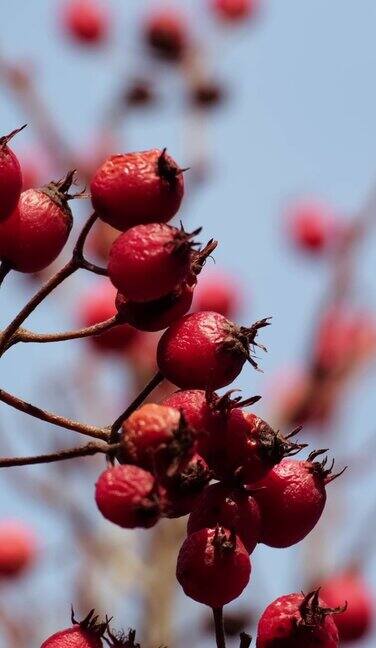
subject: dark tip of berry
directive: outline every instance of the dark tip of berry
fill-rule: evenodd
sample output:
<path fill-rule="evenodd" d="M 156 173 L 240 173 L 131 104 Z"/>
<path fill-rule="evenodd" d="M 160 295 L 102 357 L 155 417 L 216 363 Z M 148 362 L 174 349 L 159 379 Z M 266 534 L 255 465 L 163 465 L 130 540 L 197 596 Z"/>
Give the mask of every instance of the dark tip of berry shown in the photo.
<path fill-rule="evenodd" d="M 184 415 L 180 413 L 179 425 L 174 433 L 174 438 L 168 445 L 166 448 L 170 460 L 170 464 L 167 471 L 167 476 L 171 478 L 176 474 L 179 469 L 180 463 L 182 459 L 192 447 L 193 443 L 193 431 L 187 423 Z"/>
<path fill-rule="evenodd" d="M 81 621 L 76 621 L 74 610 L 72 605 L 71 610 L 71 619 L 72 625 L 78 625 L 84 630 L 91 633 L 96 635 L 99 637 L 103 637 L 104 633 L 108 630 L 109 623 L 111 622 L 112 618 L 108 618 L 107 615 L 104 622 L 98 622 L 99 616 L 95 614 L 95 609 L 90 610 L 87 616 Z"/>
<path fill-rule="evenodd" d="M 307 444 L 303 444 L 291 442 L 278 431 L 274 431 L 266 422 L 261 419 L 257 425 L 259 436 L 261 453 L 266 461 L 272 465 L 276 465 L 284 458 L 294 456 L 307 446 Z"/>
<path fill-rule="evenodd" d="M 116 633 L 108 628 L 108 637 L 104 637 L 106 644 L 111 648 L 141 648 L 139 643 L 135 643 L 136 631 L 134 630 L 130 629 L 127 636 L 123 631 Z"/>
<path fill-rule="evenodd" d="M 321 461 L 314 461 L 319 457 L 328 452 L 328 449 L 319 449 L 321 450 L 316 450 L 310 453 L 308 457 L 307 461 L 311 463 L 313 472 L 324 481 L 325 485 L 330 483 L 342 475 L 346 470 L 347 466 L 337 473 L 333 474 L 333 470 L 335 463 L 334 458 L 328 467 L 329 460 L 327 456 Z"/>
<path fill-rule="evenodd" d="M 218 242 L 212 239 L 210 239 L 206 245 L 202 250 L 193 253 L 193 257 L 191 267 L 192 271 L 196 276 L 200 274 L 206 262 L 211 256 L 214 251 L 218 245 Z"/>
<path fill-rule="evenodd" d="M 158 158 L 157 165 L 157 175 L 168 182 L 172 186 L 176 181 L 177 177 L 189 169 L 190 168 L 179 168 L 175 162 L 171 158 L 167 158 L 167 148 L 165 147 L 162 151 Z"/>
<path fill-rule="evenodd" d="M 213 476 L 212 472 L 203 461 L 197 460 L 188 465 L 186 469 L 181 472 L 176 471 L 171 481 L 171 486 L 180 494 L 193 494 L 201 492 L 203 488 L 207 485 Z"/>
<path fill-rule="evenodd" d="M 255 346 L 266 352 L 267 348 L 255 341 L 260 329 L 270 325 L 270 317 L 255 322 L 251 327 L 239 327 L 233 324 L 229 323 L 227 336 L 219 347 L 219 350 L 240 355 L 247 359 L 254 368 L 260 371 L 257 363 L 254 358 Z"/>
<path fill-rule="evenodd" d="M 202 231 L 202 227 L 198 228 L 191 232 L 186 232 L 181 222 L 181 228 L 175 232 L 173 241 L 166 243 L 166 249 L 175 253 L 180 254 L 186 254 L 191 253 L 194 247 L 195 247 L 201 244 L 193 240 L 195 236 L 197 236 Z"/>
<path fill-rule="evenodd" d="M 241 390 L 237 389 L 228 390 L 224 395 L 218 396 L 215 392 L 210 389 L 207 389 L 205 395 L 208 406 L 214 411 L 223 415 L 227 415 L 231 409 L 248 407 L 253 405 L 259 401 L 262 397 L 258 395 L 242 400 L 241 395 L 232 398 L 233 394 L 241 392 Z"/>
<path fill-rule="evenodd" d="M 230 530 L 230 535 L 228 536 L 224 527 L 217 524 L 212 542 L 213 546 L 217 550 L 222 554 L 230 553 L 234 551 L 236 546 L 236 535 L 234 529 Z"/>
<path fill-rule="evenodd" d="M 303 594 L 304 598 L 299 608 L 302 619 L 302 624 L 309 627 L 314 627 L 322 624 L 326 616 L 338 614 L 345 612 L 347 608 L 347 601 L 344 606 L 339 606 L 335 608 L 325 608 L 320 606 L 319 601 L 320 588 L 311 592 L 307 595 Z"/>
<path fill-rule="evenodd" d="M 239 648 L 249 648 L 252 642 L 252 637 L 248 634 L 244 632 L 243 632 L 241 633 L 240 634 L 240 644 Z"/>
<path fill-rule="evenodd" d="M 4 147 L 8 144 L 10 140 L 14 138 L 16 135 L 27 127 L 27 124 L 24 124 L 24 125 L 12 131 L 8 134 L 0 138 L 0 148 Z"/>

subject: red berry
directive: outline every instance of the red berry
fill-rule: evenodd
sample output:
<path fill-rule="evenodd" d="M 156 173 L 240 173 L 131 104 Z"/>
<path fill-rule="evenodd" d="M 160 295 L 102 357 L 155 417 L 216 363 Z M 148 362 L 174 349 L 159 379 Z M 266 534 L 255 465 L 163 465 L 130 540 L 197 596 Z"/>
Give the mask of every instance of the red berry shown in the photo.
<path fill-rule="evenodd" d="M 116 290 L 107 280 L 96 282 L 85 295 L 81 297 L 80 314 L 81 323 L 83 327 L 89 327 L 111 318 L 117 314 L 115 304 Z M 125 351 L 138 335 L 138 331 L 127 324 L 121 324 L 99 335 L 88 338 L 89 342 L 97 349 L 101 351 Z"/>
<path fill-rule="evenodd" d="M 141 302 L 159 299 L 178 289 L 183 282 L 188 279 L 191 271 L 192 249 L 191 235 L 187 234 L 183 231 L 165 224 L 155 223 L 136 226 L 119 236 L 112 246 L 110 252 L 108 267 L 109 276 L 112 282 L 125 297 L 133 301 Z"/>
<path fill-rule="evenodd" d="M 231 487 L 220 483 L 216 483 L 209 486 L 204 490 L 197 501 L 188 521 L 187 531 L 189 535 L 198 530 L 207 527 L 214 527 L 218 524 L 226 528 L 233 529 L 241 540 L 250 554 L 255 548 L 259 539 L 261 519 L 259 507 L 255 499 L 244 489 Z"/>
<path fill-rule="evenodd" d="M 227 21 L 240 21 L 246 18 L 253 16 L 259 8 L 259 0 L 212 0 L 213 8 L 221 18 Z"/>
<path fill-rule="evenodd" d="M 95 614 L 95 610 L 92 610 L 83 621 L 79 623 L 75 620 L 73 610 L 72 613 L 72 627 L 60 631 L 51 636 L 42 644 L 41 648 L 102 648 L 103 644 L 102 639 L 103 635 L 107 628 L 108 623 L 98 623 L 98 618 Z"/>
<path fill-rule="evenodd" d="M 170 9 L 169 10 L 161 11 L 150 16 L 145 26 L 144 33 L 145 40 L 152 53 L 164 60 L 173 62 L 180 61 L 184 56 L 189 44 L 189 39 L 186 21 L 185 17 L 178 12 Z"/>
<path fill-rule="evenodd" d="M 7 218 L 16 206 L 20 197 L 22 186 L 22 174 L 20 165 L 16 156 L 8 146 L 8 143 L 23 127 L 14 131 L 7 135 L 0 138 L 0 220 Z"/>
<path fill-rule="evenodd" d="M 327 458 L 322 462 L 316 461 L 317 456 L 326 451 L 316 451 L 310 455 L 306 461 L 300 461 L 289 459 L 284 459 L 268 473 L 266 477 L 256 485 L 260 488 L 254 495 L 260 506 L 262 518 L 262 525 L 260 537 L 260 542 L 273 547 L 289 547 L 301 541 L 315 526 L 320 518 L 326 503 L 326 493 L 325 486 L 338 476 L 331 473 L 333 466 L 326 468 Z"/>
<path fill-rule="evenodd" d="M 318 597 L 319 591 L 305 595 L 298 593 L 282 596 L 269 605 L 264 612 L 259 621 L 256 648 L 338 648 L 339 644 L 338 633 L 333 614 L 339 614 L 343 608 L 337 609 L 327 608 L 325 603 Z"/>
<path fill-rule="evenodd" d="M 138 527 L 147 528 L 151 527 L 157 522 L 160 515 L 156 483 L 153 475 L 137 466 L 129 465 L 122 465 L 115 467 L 110 467 L 101 474 L 96 484 L 95 498 L 99 509 L 105 518 L 123 528 L 134 528 Z"/>
<path fill-rule="evenodd" d="M 249 328 L 239 327 L 218 313 L 206 311 L 188 315 L 176 321 L 163 335 L 158 345 L 157 360 L 159 368 L 166 378 L 181 388 L 217 389 L 225 386 L 232 382 L 239 374 L 247 358 L 256 368 L 258 366 L 251 356 L 250 347 L 257 345 L 255 340 L 258 330 L 268 324 L 267 320 L 261 320 Z"/>
<path fill-rule="evenodd" d="M 161 503 L 164 515 L 169 518 L 177 518 L 188 514 L 196 507 L 199 496 L 211 478 L 211 472 L 206 462 L 199 454 L 196 453 L 191 456 L 186 457 L 172 465 L 166 474 L 160 478 L 161 485 Z"/>
<path fill-rule="evenodd" d="M 91 192 L 93 205 L 100 218 L 117 229 L 124 231 L 136 225 L 159 222 L 164 223 L 169 221 L 178 211 L 184 194 L 184 182 L 182 170 L 173 159 L 167 154 L 165 150 L 153 149 L 147 151 L 115 155 L 108 158 L 97 170 L 91 182 Z"/>
<path fill-rule="evenodd" d="M 199 311 L 213 311 L 219 313 L 225 317 L 233 317 L 237 312 L 239 307 L 240 297 L 237 282 L 224 275 L 218 273 L 212 274 L 202 279 L 196 293 L 195 309 Z"/>
<path fill-rule="evenodd" d="M 152 332 L 162 330 L 168 327 L 175 321 L 187 313 L 191 307 L 195 284 L 184 282 L 177 290 L 159 299 L 147 302 L 138 302 L 127 300 L 119 291 L 116 298 L 116 307 L 123 320 L 140 330 Z"/>
<path fill-rule="evenodd" d="M 71 211 L 68 205 L 68 191 L 74 175 L 70 172 L 65 180 L 57 183 L 53 182 L 40 189 L 30 189 L 22 193 L 17 206 L 9 217 L 0 223 L 0 258 L 8 263 L 16 270 L 27 273 L 43 270 L 55 260 L 65 246 L 71 229 L 73 220 Z"/>
<path fill-rule="evenodd" d="M 95 45 L 103 42 L 108 37 L 109 22 L 108 15 L 103 4 L 99 3 L 98 0 L 69 0 L 65 8 L 65 12 L 63 18 L 65 27 L 68 34 L 75 40 L 84 44 Z"/>
<path fill-rule="evenodd" d="M 192 445 L 190 433 L 180 412 L 176 409 L 162 405 L 147 403 L 131 414 L 123 424 L 123 453 L 126 460 L 153 471 L 167 467 L 177 458 L 183 456 Z"/>
<path fill-rule="evenodd" d="M 207 528 L 199 530 L 186 538 L 179 552 L 177 563 L 177 578 L 186 595 L 199 602 L 215 608 L 219 608 L 240 596 L 249 581 L 251 570 L 251 565 L 248 553 L 238 536 L 222 527 L 217 526 L 216 528 Z"/>
<path fill-rule="evenodd" d="M 223 454 L 216 454 L 213 468 L 217 477 L 223 479 L 231 479 L 234 475 L 244 483 L 251 484 L 265 477 L 269 471 L 285 457 L 294 455 L 307 445 L 297 444 L 290 440 L 300 429 L 294 430 L 288 437 L 284 437 L 280 432 L 275 432 L 264 420 L 252 413 L 245 411 L 241 408 L 232 408 L 227 417 L 227 424 L 223 442 L 226 450 Z"/>
<path fill-rule="evenodd" d="M 341 614 L 335 617 L 335 621 L 337 626 L 341 642 L 351 642 L 356 641 L 364 637 L 370 632 L 373 618 L 373 596 L 360 574 L 355 570 L 350 569 L 332 575 L 323 582 L 320 590 L 320 594 L 328 606 L 335 607 L 341 605 L 344 600 L 347 602 L 347 609 Z"/>
<path fill-rule="evenodd" d="M 335 217 L 326 206 L 313 202 L 303 202 L 295 205 L 288 216 L 291 237 L 296 246 L 301 249 L 313 253 L 318 253 L 327 248 L 333 241 L 335 233 Z"/>
<path fill-rule="evenodd" d="M 0 522 L 0 578 L 11 578 L 21 575 L 31 564 L 35 557 L 37 548 L 35 536 L 29 528 L 20 522 L 11 520 Z"/>

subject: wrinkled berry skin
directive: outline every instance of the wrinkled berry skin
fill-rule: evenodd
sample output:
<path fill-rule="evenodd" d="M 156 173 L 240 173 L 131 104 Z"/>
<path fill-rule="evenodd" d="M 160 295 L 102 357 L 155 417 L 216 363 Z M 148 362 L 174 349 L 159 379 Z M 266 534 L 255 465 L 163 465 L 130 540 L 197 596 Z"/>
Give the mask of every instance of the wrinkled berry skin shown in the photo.
<path fill-rule="evenodd" d="M 145 26 L 144 33 L 145 40 L 151 52 L 161 59 L 170 62 L 177 62 L 181 61 L 185 54 L 188 46 L 188 40 L 187 26 L 184 18 L 179 12 L 169 10 L 157 12 L 149 18 Z"/>
<path fill-rule="evenodd" d="M 116 315 L 116 309 L 115 305 L 116 291 L 109 281 L 100 281 L 95 283 L 88 293 L 81 298 L 80 311 L 80 322 L 83 327 L 89 327 L 111 318 Z M 97 350 L 103 352 L 121 352 L 126 350 L 135 340 L 139 334 L 133 327 L 127 324 L 121 324 L 99 335 L 88 337 L 88 342 Z"/>
<path fill-rule="evenodd" d="M 94 632 L 90 632 L 90 630 L 86 630 L 78 625 L 58 632 L 51 636 L 42 644 L 41 648 L 102 648 L 103 644 L 102 639 Z"/>
<path fill-rule="evenodd" d="M 54 200 L 42 190 L 36 189 L 29 189 L 21 194 L 18 204 L 9 217 L 0 223 L 0 258 L 10 264 L 13 269 L 26 273 L 37 272 L 49 266 L 57 257 L 65 246 L 72 226 L 72 214 L 67 204 L 63 205 Z"/>
<path fill-rule="evenodd" d="M 0 138 L 0 221 L 8 217 L 15 208 L 20 197 L 23 181 L 21 168 L 18 160 L 16 156 L 6 143 L 6 138 Z"/>
<path fill-rule="evenodd" d="M 153 223 L 154 224 L 136 226 L 119 236 L 112 246 L 110 251 L 108 267 L 109 276 L 113 284 L 126 298 L 138 302 L 144 302 L 159 299 L 178 289 L 179 285 L 187 278 L 190 270 L 191 248 L 188 241 L 183 241 L 184 235 L 178 229 L 165 224 Z"/>
<path fill-rule="evenodd" d="M 211 0 L 214 9 L 220 18 L 226 21 L 234 22 L 243 20 L 255 14 L 259 7 L 259 0 Z"/>
<path fill-rule="evenodd" d="M 195 452 L 192 456 L 188 455 L 171 467 L 169 471 L 163 475 L 159 474 L 159 481 L 162 485 L 160 488 L 161 506 L 165 517 L 172 518 L 176 518 L 184 516 L 190 513 L 196 506 L 200 495 L 211 479 L 211 473 L 207 464 L 203 458 Z"/>
<path fill-rule="evenodd" d="M 157 358 L 158 366 L 163 375 L 174 384 L 183 389 L 218 389 L 231 383 L 239 374 L 247 358 L 246 354 L 240 350 L 226 346 L 228 341 L 235 340 L 237 333 L 235 325 L 218 313 L 207 311 L 187 315 L 173 323 L 171 327 L 164 333 L 158 345 Z"/>
<path fill-rule="evenodd" d="M 144 405 L 133 413 L 123 424 L 122 440 L 123 442 L 123 453 L 126 460 L 153 471 L 162 458 L 167 460 L 170 454 L 171 445 L 177 437 L 181 420 L 181 414 L 177 409 L 151 403 Z"/>
<path fill-rule="evenodd" d="M 105 41 L 108 35 L 109 21 L 103 5 L 99 4 L 98 0 L 70 0 L 65 8 L 63 19 L 65 28 L 70 37 L 77 42 L 89 45 L 95 45 L 100 44 Z"/>
<path fill-rule="evenodd" d="M 30 529 L 25 525 L 17 521 L 10 520 L 4 521 L 0 524 L 0 579 L 4 579 L 13 578 L 21 575 L 32 563 L 35 558 L 36 550 L 37 552 L 36 540 Z"/>
<path fill-rule="evenodd" d="M 342 643 L 357 641 L 366 636 L 371 630 L 373 615 L 373 596 L 360 574 L 353 570 L 347 570 L 332 575 L 321 583 L 320 594 L 328 606 L 335 607 L 342 605 L 344 600 L 347 602 L 347 609 L 342 613 L 334 617 L 338 630 L 340 639 Z"/>
<path fill-rule="evenodd" d="M 119 230 L 124 231 L 136 225 L 159 222 L 164 223 L 168 222 L 178 211 L 184 194 L 184 182 L 183 175 L 175 161 L 166 153 L 158 149 L 154 149 L 147 151 L 115 155 L 108 157 L 95 173 L 90 186 L 93 206 L 101 219 Z M 160 167 L 160 159 L 163 154 L 166 165 L 166 169 Z"/>
<path fill-rule="evenodd" d="M 151 528 L 157 521 L 160 514 L 158 501 L 156 495 L 156 483 L 153 475 L 137 466 L 129 465 L 123 465 L 109 468 L 101 474 L 96 484 L 95 498 L 98 507 L 105 518 L 123 528 Z"/>
<path fill-rule="evenodd" d="M 249 554 L 255 549 L 259 539 L 261 519 L 259 507 L 255 499 L 244 490 L 227 486 L 220 483 L 210 485 L 203 491 L 190 515 L 187 526 L 188 535 L 206 527 L 214 528 L 218 524 L 226 528 L 234 530 L 241 540 Z"/>
<path fill-rule="evenodd" d="M 320 621 L 319 615 L 315 621 L 305 623 L 302 615 L 301 608 L 305 598 L 301 593 L 294 593 L 279 598 L 269 605 L 264 612 L 259 621 L 256 648 L 338 648 L 339 644 L 338 631 L 332 615 L 323 615 Z M 322 608 L 326 608 L 326 603 L 320 600 L 319 604 Z"/>
<path fill-rule="evenodd" d="M 325 480 L 316 468 L 315 464 L 308 461 L 301 461 L 290 459 L 284 459 L 272 469 L 264 479 L 257 483 L 257 488 L 261 488 L 254 495 L 260 506 L 262 519 L 260 542 L 273 547 L 282 548 L 291 546 L 301 541 L 314 528 L 321 516 L 326 502 Z"/>
<path fill-rule="evenodd" d="M 180 288 L 174 292 L 154 301 L 144 302 L 138 302 L 127 300 L 119 291 L 116 298 L 116 307 L 123 320 L 127 322 L 139 330 L 150 332 L 160 331 L 170 326 L 173 322 L 186 314 L 190 309 L 192 303 L 195 283 L 189 282 L 184 282 Z"/>
<path fill-rule="evenodd" d="M 199 602 L 215 608 L 219 608 L 240 596 L 249 581 L 251 570 L 251 565 L 249 556 L 241 540 L 222 527 L 214 529 L 204 528 L 187 537 L 180 550 L 177 562 L 177 578 L 186 595 Z"/>

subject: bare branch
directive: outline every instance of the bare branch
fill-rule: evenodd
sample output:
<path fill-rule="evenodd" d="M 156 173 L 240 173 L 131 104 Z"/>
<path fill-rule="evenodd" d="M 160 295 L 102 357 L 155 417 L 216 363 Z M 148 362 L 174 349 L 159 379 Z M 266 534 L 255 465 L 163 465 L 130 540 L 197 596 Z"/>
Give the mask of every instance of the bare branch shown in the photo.
<path fill-rule="evenodd" d="M 164 380 L 164 376 L 158 371 L 144 388 L 126 409 L 114 422 L 111 427 L 111 441 L 116 441 L 116 434 L 119 429 L 124 421 L 140 406 L 153 390 Z"/>
<path fill-rule="evenodd" d="M 89 337 L 99 335 L 110 330 L 121 323 L 120 320 L 119 315 L 115 315 L 114 317 L 89 327 L 86 327 L 81 329 L 58 333 L 36 333 L 23 328 L 18 329 L 17 333 L 14 334 L 9 343 L 9 347 L 19 342 L 26 343 L 47 343 L 64 341 Z"/>
<path fill-rule="evenodd" d="M 99 453 L 106 454 L 118 450 L 122 444 L 95 443 L 91 442 L 86 445 L 56 452 L 54 453 L 25 457 L 20 457 L 0 458 L 0 468 L 20 466 L 42 464 L 66 460 L 78 457 L 91 456 Z"/>

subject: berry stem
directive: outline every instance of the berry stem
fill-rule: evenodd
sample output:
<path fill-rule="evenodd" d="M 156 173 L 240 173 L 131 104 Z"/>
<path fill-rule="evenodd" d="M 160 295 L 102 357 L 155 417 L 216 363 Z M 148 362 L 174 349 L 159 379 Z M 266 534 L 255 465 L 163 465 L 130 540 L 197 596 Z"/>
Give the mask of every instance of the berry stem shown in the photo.
<path fill-rule="evenodd" d="M 111 434 L 110 441 L 116 441 L 116 434 L 120 428 L 122 424 L 144 401 L 155 388 L 164 380 L 164 376 L 158 371 L 139 394 L 119 417 L 115 421 L 111 426 Z"/>
<path fill-rule="evenodd" d="M 83 256 L 83 250 L 87 237 L 97 218 L 97 214 L 93 213 L 86 222 L 78 238 L 74 248 L 72 257 L 63 268 L 56 273 L 31 299 L 18 314 L 3 332 L 0 338 L 0 357 L 9 346 L 8 344 L 12 337 L 18 330 L 21 325 L 42 301 L 54 291 L 59 285 L 80 268 L 85 267 L 86 261 Z"/>
<path fill-rule="evenodd" d="M 91 456 L 98 453 L 107 454 L 120 448 L 120 444 L 97 443 L 91 442 L 83 446 L 76 447 L 52 453 L 26 457 L 20 457 L 0 458 L 0 468 L 20 466 L 42 464 L 56 462 L 78 457 Z"/>
<path fill-rule="evenodd" d="M 216 642 L 217 648 L 226 648 L 226 643 L 225 638 L 223 618 L 223 608 L 212 608 L 213 612 L 214 621 L 215 627 L 215 632 Z"/>
<path fill-rule="evenodd" d="M 51 412 L 44 410 L 17 397 L 9 393 L 4 390 L 0 389 L 0 400 L 13 408 L 36 418 L 57 426 L 65 428 L 93 438 L 108 440 L 109 436 L 108 430 L 94 426 L 89 425 L 63 417 Z"/>
<path fill-rule="evenodd" d="M 243 631 L 240 635 L 240 644 L 239 648 L 249 648 L 252 642 L 252 637 L 246 633 L 244 632 Z"/>
<path fill-rule="evenodd" d="M 23 328 L 18 329 L 9 342 L 8 347 L 19 342 L 26 343 L 45 343 L 58 342 L 95 336 L 103 333 L 111 329 L 120 324 L 120 319 L 119 315 L 116 315 L 111 318 L 94 325 L 80 329 L 58 333 L 36 333 Z"/>

